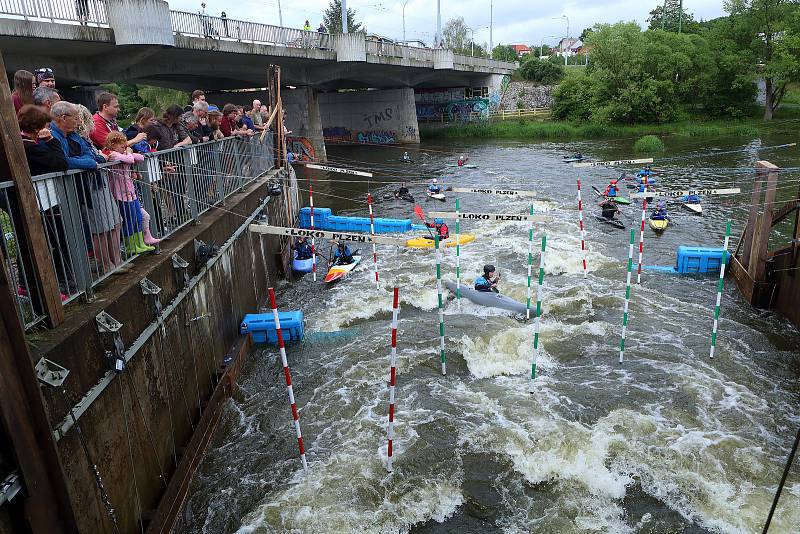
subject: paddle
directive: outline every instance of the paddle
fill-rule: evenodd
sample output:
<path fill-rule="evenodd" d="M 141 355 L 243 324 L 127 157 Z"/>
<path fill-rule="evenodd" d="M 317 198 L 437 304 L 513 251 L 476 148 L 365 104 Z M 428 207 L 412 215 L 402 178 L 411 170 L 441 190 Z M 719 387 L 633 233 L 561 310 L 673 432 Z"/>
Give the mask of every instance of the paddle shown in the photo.
<path fill-rule="evenodd" d="M 415 205 L 414 210 L 415 213 L 426 226 L 427 230 L 428 230 L 432 240 L 434 237 L 428 224 L 426 220 L 425 219 L 424 214 L 420 206 L 419 205 Z"/>

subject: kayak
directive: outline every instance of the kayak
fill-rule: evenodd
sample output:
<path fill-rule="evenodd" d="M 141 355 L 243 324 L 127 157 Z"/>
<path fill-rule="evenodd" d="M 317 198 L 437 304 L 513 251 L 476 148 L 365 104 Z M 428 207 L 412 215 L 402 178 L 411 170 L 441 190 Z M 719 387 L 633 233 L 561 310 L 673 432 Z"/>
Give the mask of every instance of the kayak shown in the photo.
<path fill-rule="evenodd" d="M 527 306 L 523 303 L 501 294 L 492 291 L 486 292 L 478 291 L 468 286 L 462 284 L 460 288 L 460 295 L 470 301 L 483 306 L 503 309 L 511 311 L 516 313 L 525 314 L 527 310 Z M 446 286 L 451 293 L 456 294 L 456 283 L 449 281 L 445 281 Z"/>
<path fill-rule="evenodd" d="M 436 200 L 445 201 L 446 197 L 443 193 L 432 193 L 429 191 L 427 191 L 426 194 L 428 197 Z"/>
<path fill-rule="evenodd" d="M 410 248 L 433 248 L 435 244 L 433 239 L 428 236 L 422 236 L 406 240 L 406 246 Z M 458 244 L 463 245 L 471 242 L 475 240 L 475 236 L 471 234 L 460 234 L 459 237 Z M 449 247 L 453 247 L 457 245 L 455 236 L 451 234 L 447 239 L 443 240 L 440 244 L 444 243 L 444 246 Z"/>
<path fill-rule="evenodd" d="M 389 195 L 384 195 L 383 198 L 387 200 L 403 200 L 409 202 L 414 202 L 414 197 L 410 194 L 406 194 L 399 197 L 394 196 L 396 195 L 391 194 Z"/>
<path fill-rule="evenodd" d="M 335 265 L 330 268 L 324 279 L 324 282 L 329 283 L 336 281 L 344 277 L 356 267 L 360 263 L 361 256 L 354 254 L 352 263 L 344 265 Z"/>
<path fill-rule="evenodd" d="M 649 220 L 649 224 L 652 230 L 656 232 L 663 232 L 667 227 L 669 223 L 669 219 L 658 220 L 650 218 Z"/>
<path fill-rule="evenodd" d="M 477 168 L 477 165 L 473 164 L 465 164 L 460 166 L 456 164 L 453 164 L 449 163 L 445 165 L 448 167 L 459 167 L 472 169 Z"/>
<path fill-rule="evenodd" d="M 303 259 L 297 259 L 297 251 L 294 251 L 292 263 L 292 271 L 300 273 L 307 273 L 312 271 L 313 265 L 313 258 Z"/>
<path fill-rule="evenodd" d="M 595 215 L 595 218 L 599 221 L 608 224 L 617 228 L 624 229 L 626 225 L 621 221 L 617 219 L 612 219 L 599 215 Z"/>
<path fill-rule="evenodd" d="M 699 203 L 683 203 L 683 206 L 687 209 L 693 213 L 698 215 L 702 215 L 702 205 Z"/>
<path fill-rule="evenodd" d="M 584 161 L 582 160 L 586 158 L 566 157 L 566 155 L 563 159 L 564 163 L 574 163 Z"/>
<path fill-rule="evenodd" d="M 592 186 L 593 190 L 598 197 L 611 199 L 613 201 L 618 204 L 628 205 L 631 204 L 631 200 L 625 197 L 619 196 L 610 197 L 605 195 L 596 187 Z"/>

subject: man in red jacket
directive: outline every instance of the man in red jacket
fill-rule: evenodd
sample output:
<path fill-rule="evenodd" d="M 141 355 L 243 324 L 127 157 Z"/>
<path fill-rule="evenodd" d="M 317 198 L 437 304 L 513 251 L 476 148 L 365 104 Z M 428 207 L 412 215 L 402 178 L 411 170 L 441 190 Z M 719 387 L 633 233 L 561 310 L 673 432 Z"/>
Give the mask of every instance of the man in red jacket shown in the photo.
<path fill-rule="evenodd" d="M 111 131 L 121 131 L 116 121 L 120 109 L 118 98 L 113 94 L 109 92 L 101 92 L 96 97 L 97 111 L 93 116 L 94 128 L 90 135 L 90 139 L 98 149 L 103 149 L 106 138 Z M 134 144 L 147 138 L 145 132 L 141 132 L 133 138 L 127 141 L 127 146 L 131 146 Z"/>

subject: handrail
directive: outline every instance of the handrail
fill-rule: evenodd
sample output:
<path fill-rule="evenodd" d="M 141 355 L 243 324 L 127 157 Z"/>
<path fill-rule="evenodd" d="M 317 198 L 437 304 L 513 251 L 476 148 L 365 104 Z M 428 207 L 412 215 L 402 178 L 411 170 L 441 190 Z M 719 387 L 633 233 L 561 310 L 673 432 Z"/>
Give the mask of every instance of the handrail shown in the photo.
<path fill-rule="evenodd" d="M 103 0 L 78 0 L 70 1 L 48 0 L 0 0 L 0 14 L 21 18 L 25 20 L 76 23 L 84 25 L 108 26 L 107 3 Z"/>

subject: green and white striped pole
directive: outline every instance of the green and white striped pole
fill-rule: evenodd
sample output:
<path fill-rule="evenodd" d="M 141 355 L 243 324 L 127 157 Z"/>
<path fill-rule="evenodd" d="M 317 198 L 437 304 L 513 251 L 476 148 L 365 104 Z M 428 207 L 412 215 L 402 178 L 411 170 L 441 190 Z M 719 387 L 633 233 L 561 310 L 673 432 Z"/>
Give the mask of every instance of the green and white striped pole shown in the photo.
<path fill-rule="evenodd" d="M 532 262 L 533 259 L 532 255 L 533 245 L 533 221 L 529 220 L 529 241 L 528 254 L 527 277 L 527 296 L 526 319 L 530 319 L 531 297 Z M 533 215 L 533 207 L 531 204 L 529 209 L 530 215 Z"/>
<path fill-rule="evenodd" d="M 456 212 L 456 298 L 458 310 L 461 310 L 460 301 L 460 228 L 460 219 L 458 218 L 459 210 L 459 199 L 457 198 L 455 202 Z"/>
<path fill-rule="evenodd" d="M 722 255 L 722 259 L 720 267 L 720 275 L 718 284 L 714 316 L 710 352 L 710 358 L 713 359 L 715 350 L 719 319 L 722 294 L 724 286 L 724 277 L 727 260 L 728 250 L 731 228 L 731 221 L 727 221 L 724 243 L 724 249 Z"/>
<path fill-rule="evenodd" d="M 436 257 L 436 277 L 438 300 L 440 344 L 440 352 L 442 375 L 446 375 L 446 362 L 445 351 L 444 328 L 444 313 L 441 278 L 441 254 L 438 231 L 434 236 Z"/>
<path fill-rule="evenodd" d="M 623 363 L 624 359 L 625 341 L 628 322 L 628 315 L 631 287 L 632 265 L 633 260 L 634 240 L 635 232 L 633 228 L 631 228 L 630 233 L 629 255 L 627 267 L 627 276 L 625 297 L 623 315 L 623 321 L 620 344 L 619 363 Z"/>
<path fill-rule="evenodd" d="M 532 394 L 534 390 L 534 382 L 536 375 L 536 370 L 539 352 L 540 320 L 541 314 L 542 296 L 545 261 L 546 237 L 546 233 L 542 237 L 537 293 L 536 312 L 534 326 L 534 346 L 533 359 L 531 369 L 531 379 L 529 391 Z M 532 214 L 532 206 L 531 211 Z"/>

